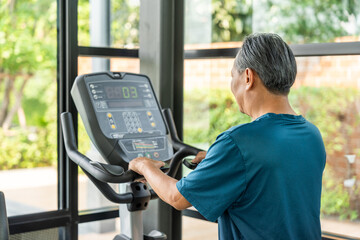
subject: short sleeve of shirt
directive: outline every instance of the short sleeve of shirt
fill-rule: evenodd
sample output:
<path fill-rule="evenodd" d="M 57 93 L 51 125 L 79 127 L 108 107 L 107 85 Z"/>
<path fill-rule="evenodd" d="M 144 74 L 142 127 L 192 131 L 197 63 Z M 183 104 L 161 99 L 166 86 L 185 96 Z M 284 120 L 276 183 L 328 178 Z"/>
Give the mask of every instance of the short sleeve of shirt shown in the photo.
<path fill-rule="evenodd" d="M 245 165 L 240 150 L 229 135 L 224 133 L 219 136 L 214 144 L 210 147 L 204 160 L 199 164 L 195 170 L 191 172 L 188 176 L 183 178 L 177 183 L 177 187 L 180 193 L 206 218 L 211 221 L 215 221 L 228 208 L 241 197 L 245 190 L 246 186 L 246 174 Z"/>

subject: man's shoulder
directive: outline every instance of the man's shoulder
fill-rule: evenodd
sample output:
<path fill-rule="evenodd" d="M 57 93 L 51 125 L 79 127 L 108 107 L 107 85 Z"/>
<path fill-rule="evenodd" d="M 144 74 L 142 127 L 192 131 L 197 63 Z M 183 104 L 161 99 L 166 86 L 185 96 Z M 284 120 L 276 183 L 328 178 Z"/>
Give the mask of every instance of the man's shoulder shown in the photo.
<path fill-rule="evenodd" d="M 240 136 L 238 135 L 245 136 L 249 134 L 253 134 L 255 130 L 256 131 L 260 131 L 261 128 L 258 122 L 254 121 L 252 122 L 246 123 L 237 125 L 232 127 L 225 131 L 221 134 L 219 136 L 225 135 L 231 137 Z"/>
<path fill-rule="evenodd" d="M 291 116 L 287 115 L 285 116 L 273 114 L 267 114 L 251 122 L 237 125 L 230 128 L 218 136 L 218 139 L 226 136 L 232 138 L 235 142 L 240 143 L 244 140 L 249 140 L 254 138 L 259 140 L 263 137 L 268 138 L 269 136 L 273 137 L 281 134 L 290 132 L 294 133 L 302 132 L 306 131 L 318 136 L 321 137 L 321 135 L 318 129 L 315 125 L 308 121 L 300 115 L 296 116 Z M 293 127 L 296 125 L 300 126 L 302 127 Z"/>

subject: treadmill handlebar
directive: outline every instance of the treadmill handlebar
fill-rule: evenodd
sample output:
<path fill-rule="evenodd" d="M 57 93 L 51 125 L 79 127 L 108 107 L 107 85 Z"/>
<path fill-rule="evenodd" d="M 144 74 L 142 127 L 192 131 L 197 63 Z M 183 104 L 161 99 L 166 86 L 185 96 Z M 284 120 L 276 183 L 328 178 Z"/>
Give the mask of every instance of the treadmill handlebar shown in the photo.
<path fill-rule="evenodd" d="M 107 164 L 93 161 L 78 151 L 74 130 L 73 123 L 72 115 L 68 112 L 61 113 L 61 120 L 62 130 L 66 151 L 70 159 L 78 165 L 90 175 L 96 179 L 103 182 L 108 183 L 120 183 L 131 182 L 138 178 L 142 177 L 131 170 L 126 171 L 120 166 Z"/>
<path fill-rule="evenodd" d="M 122 183 L 131 182 L 144 177 L 131 170 L 125 171 L 123 167 L 116 165 L 114 165 L 93 161 L 78 151 L 73 123 L 73 119 L 71 113 L 67 112 L 61 113 L 61 124 L 64 143 L 68 157 L 75 163 L 81 167 L 82 169 L 90 179 L 109 200 L 118 203 L 127 203 L 132 202 L 133 198 L 132 194 L 127 193 L 119 194 L 112 190 L 108 183 Z M 174 178 L 182 162 L 182 159 L 188 156 L 195 155 L 202 150 L 183 143 L 178 137 L 172 114 L 170 109 L 164 109 L 163 113 L 169 129 L 173 146 L 176 152 L 172 158 L 168 160 L 170 164 L 169 168 L 160 168 L 163 172 Z M 151 199 L 156 198 L 156 194 L 151 191 Z"/>

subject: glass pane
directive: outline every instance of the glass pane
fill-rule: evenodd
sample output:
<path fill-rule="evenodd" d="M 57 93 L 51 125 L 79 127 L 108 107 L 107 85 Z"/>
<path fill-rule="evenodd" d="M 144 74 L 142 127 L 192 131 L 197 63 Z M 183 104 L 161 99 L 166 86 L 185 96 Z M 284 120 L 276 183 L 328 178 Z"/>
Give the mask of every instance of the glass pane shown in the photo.
<path fill-rule="evenodd" d="M 185 11 L 185 43 L 191 45 L 187 48 L 211 48 L 210 46 L 220 48 L 233 47 L 234 43 L 224 44 L 209 44 L 217 42 L 234 42 L 241 41 L 245 36 L 255 32 L 273 32 L 278 34 L 287 42 L 293 44 L 330 42 L 346 42 L 359 41 L 360 37 L 360 2 L 352 0 L 340 1 L 322 1 L 310 0 L 306 1 L 288 0 L 227 0 L 223 1 L 211 0 L 186 0 Z M 198 47 L 190 46 L 194 44 L 199 45 Z"/>
<path fill-rule="evenodd" d="M 0 189 L 5 192 L 9 216 L 45 211 L 57 209 L 57 121 L 56 117 L 57 107 L 56 63 L 57 35 L 57 0 L 41 0 L 33 2 L 23 1 L 7 1 L 1 0 L 0 7 L 0 137 Z"/>
<path fill-rule="evenodd" d="M 345 42 L 358 41 L 360 33 L 360 2 L 352 0 L 347 1 L 321 1 L 311 0 L 307 1 L 287 0 L 253 0 L 253 9 L 252 32 L 273 32 L 277 33 L 283 37 L 286 42 L 299 44 L 306 43 L 339 42 Z"/>
<path fill-rule="evenodd" d="M 138 73 L 140 72 L 140 60 L 137 58 L 111 58 L 111 59 L 91 57 L 79 57 L 78 60 L 78 75 L 80 75 L 94 72 L 105 71 L 123 72 Z"/>
<path fill-rule="evenodd" d="M 182 239 L 185 240 L 196 240 L 200 239 L 213 240 L 217 240 L 218 238 L 218 225 L 215 223 L 197 219 L 189 217 L 183 216 L 182 219 Z"/>
<path fill-rule="evenodd" d="M 359 189 L 360 165 L 360 72 L 358 67 L 360 63 L 360 56 L 327 56 L 323 57 L 309 57 L 297 58 L 298 72 L 295 84 L 289 96 L 290 102 L 297 112 L 319 127 L 326 145 L 327 157 L 327 164 L 324 172 L 323 183 L 321 219 L 323 231 L 360 238 L 360 193 Z M 230 90 L 230 70 L 233 63 L 233 59 L 207 59 L 203 60 L 185 60 L 184 109 L 184 136 L 185 142 L 207 149 L 210 144 L 214 142 L 217 135 L 232 126 L 251 121 L 250 118 L 240 113 Z"/>
<path fill-rule="evenodd" d="M 78 185 L 79 189 L 78 190 L 78 197 L 79 211 L 83 210 L 100 208 L 110 206 L 117 206 L 117 204 L 113 203 L 106 199 L 103 195 L 97 188 L 89 179 L 79 167 Z M 94 161 L 106 163 L 106 162 L 94 146 L 90 142 L 90 140 L 87 134 L 84 126 L 79 115 L 78 121 L 79 151 L 85 155 L 89 158 Z M 118 192 L 118 184 L 110 184 L 114 190 Z"/>
<path fill-rule="evenodd" d="M 93 222 L 79 224 L 79 240 L 92 240 L 96 239 L 107 240 L 113 240 L 116 235 L 120 234 L 120 222 L 119 218 L 115 218 L 117 219 L 111 219 Z"/>
<path fill-rule="evenodd" d="M 123 0 L 99 1 L 79 0 L 78 11 L 78 40 L 79 46 L 107 47 L 122 48 L 138 48 L 139 44 L 139 18 L 140 0 Z M 107 3 L 111 3 L 108 6 Z"/>
<path fill-rule="evenodd" d="M 184 69 L 184 141 L 203 149 L 207 149 L 215 140 L 217 135 L 231 127 L 233 123 L 247 122 L 251 119 L 246 116 L 235 113 L 239 110 L 234 102 L 230 89 L 230 84 L 231 78 L 230 73 L 233 63 L 233 59 L 205 59 L 201 60 L 185 60 Z"/>
<path fill-rule="evenodd" d="M 65 239 L 65 234 L 63 234 L 65 229 L 63 228 L 53 228 L 49 229 L 36 231 L 34 231 L 18 234 L 10 235 L 10 240 L 21 240 L 25 239 L 32 240 L 61 240 Z"/>

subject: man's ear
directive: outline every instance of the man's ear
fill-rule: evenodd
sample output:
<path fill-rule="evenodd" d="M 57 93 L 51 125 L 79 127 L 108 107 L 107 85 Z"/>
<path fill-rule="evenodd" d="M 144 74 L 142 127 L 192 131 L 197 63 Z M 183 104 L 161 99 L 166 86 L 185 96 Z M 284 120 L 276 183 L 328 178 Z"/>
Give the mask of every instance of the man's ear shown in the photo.
<path fill-rule="evenodd" d="M 246 90 L 251 90 L 249 89 L 253 88 L 255 79 L 254 72 L 252 69 L 248 68 L 246 68 L 245 71 L 245 76 Z"/>

